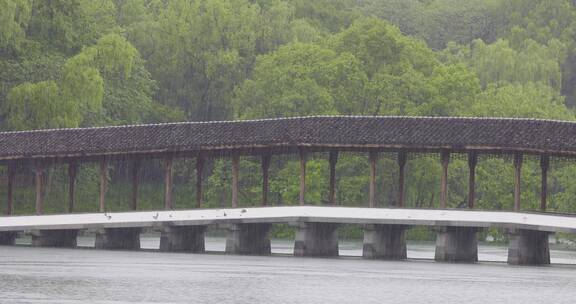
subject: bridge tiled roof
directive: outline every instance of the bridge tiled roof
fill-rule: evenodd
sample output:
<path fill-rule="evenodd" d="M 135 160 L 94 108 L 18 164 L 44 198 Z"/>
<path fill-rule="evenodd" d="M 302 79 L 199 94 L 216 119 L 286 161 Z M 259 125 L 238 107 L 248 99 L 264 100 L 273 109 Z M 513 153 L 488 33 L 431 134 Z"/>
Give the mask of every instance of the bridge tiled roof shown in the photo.
<path fill-rule="evenodd" d="M 576 155 L 576 122 L 528 119 L 474 118 L 390 117 L 318 116 L 314 117 L 286 118 L 243 121 L 193 122 L 89 128 L 43 130 L 0 133 L 0 159 L 22 159 L 40 157 L 78 157 L 92 155 L 169 152 L 268 147 L 295 147 L 299 146 L 357 148 L 407 149 L 431 151 L 445 149 L 461 152 L 471 150 L 505 152 L 523 151 L 530 153 L 548 153 L 552 155 Z"/>

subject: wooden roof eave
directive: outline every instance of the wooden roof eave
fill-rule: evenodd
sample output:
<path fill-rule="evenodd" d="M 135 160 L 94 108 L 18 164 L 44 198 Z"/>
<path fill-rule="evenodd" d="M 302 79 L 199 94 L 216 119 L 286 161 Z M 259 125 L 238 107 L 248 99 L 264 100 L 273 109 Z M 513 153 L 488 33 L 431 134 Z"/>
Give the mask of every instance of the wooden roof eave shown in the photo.
<path fill-rule="evenodd" d="M 476 146 L 472 145 L 466 146 L 438 145 L 433 146 L 406 144 L 327 144 L 301 143 L 295 144 L 289 143 L 277 143 L 266 145 L 262 144 L 209 146 L 189 148 L 172 148 L 124 151 L 105 151 L 89 153 L 63 153 L 48 155 L 36 155 L 0 156 L 0 163 L 21 162 L 41 160 L 58 163 L 74 161 L 79 162 L 94 162 L 103 159 L 122 159 L 134 157 L 149 158 L 162 158 L 169 155 L 178 158 L 196 157 L 200 152 L 207 157 L 220 156 L 226 156 L 233 153 L 243 156 L 270 154 L 276 155 L 283 154 L 296 154 L 303 148 L 310 152 L 325 152 L 337 149 L 346 152 L 387 152 L 391 153 L 403 151 L 409 153 L 439 153 L 443 151 L 449 151 L 453 153 L 465 153 L 474 152 L 478 155 L 484 154 L 507 155 L 518 153 L 530 155 L 545 155 L 555 157 L 563 157 L 572 158 L 576 157 L 576 151 L 529 148 L 522 148 L 506 146 Z"/>

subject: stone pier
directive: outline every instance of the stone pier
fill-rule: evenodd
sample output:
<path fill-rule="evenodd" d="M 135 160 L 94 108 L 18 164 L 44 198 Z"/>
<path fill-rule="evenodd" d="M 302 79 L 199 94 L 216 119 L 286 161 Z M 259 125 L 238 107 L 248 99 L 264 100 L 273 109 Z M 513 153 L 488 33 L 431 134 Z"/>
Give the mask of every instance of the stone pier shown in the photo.
<path fill-rule="evenodd" d="M 407 259 L 407 254 L 405 232 L 408 226 L 402 225 L 365 225 L 364 228 L 363 257 L 369 259 L 400 260 Z"/>
<path fill-rule="evenodd" d="M 478 228 L 474 227 L 439 227 L 437 230 L 437 234 L 435 254 L 435 260 L 439 262 L 450 262 L 473 263 L 478 261 L 478 243 L 477 234 Z"/>
<path fill-rule="evenodd" d="M 96 232 L 95 248 L 100 249 L 116 249 L 133 250 L 140 249 L 140 238 L 141 228 L 106 228 L 100 230 Z"/>
<path fill-rule="evenodd" d="M 160 240 L 160 251 L 165 252 L 178 252 L 201 253 L 205 251 L 205 236 L 206 226 L 167 226 L 162 228 Z"/>
<path fill-rule="evenodd" d="M 31 232 L 32 240 L 31 245 L 34 247 L 47 247 L 70 248 L 75 248 L 77 245 L 77 238 L 78 230 L 73 229 L 71 230 L 36 230 Z"/>
<path fill-rule="evenodd" d="M 549 237 L 549 232 L 519 229 L 511 229 L 506 231 L 509 238 L 508 260 L 508 264 L 515 265 L 545 265 L 550 264 Z"/>
<path fill-rule="evenodd" d="M 227 254 L 252 255 L 271 255 L 270 232 L 272 224 L 266 223 L 259 224 L 255 223 L 256 224 L 231 224 L 222 226 L 227 230 L 226 246 L 225 250 Z"/>
<path fill-rule="evenodd" d="M 0 232 L 0 245 L 14 245 L 17 234 L 17 232 L 9 231 L 7 232 Z"/>
<path fill-rule="evenodd" d="M 294 249 L 294 256 L 339 256 L 338 245 L 338 234 L 337 232 L 338 224 L 330 223 L 321 223 L 299 222 L 291 225 L 296 227 L 296 233 Z"/>

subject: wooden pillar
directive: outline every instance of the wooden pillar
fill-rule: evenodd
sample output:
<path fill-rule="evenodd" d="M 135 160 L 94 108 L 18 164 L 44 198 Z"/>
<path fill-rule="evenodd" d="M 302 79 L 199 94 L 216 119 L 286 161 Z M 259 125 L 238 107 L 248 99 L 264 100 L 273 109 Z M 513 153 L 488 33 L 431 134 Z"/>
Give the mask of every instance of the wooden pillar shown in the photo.
<path fill-rule="evenodd" d="M 448 175 L 448 168 L 450 157 L 450 153 L 447 151 L 442 151 L 441 154 L 442 172 L 441 179 L 440 200 L 440 208 L 444 209 L 445 208 L 447 207 L 447 197 Z"/>
<path fill-rule="evenodd" d="M 9 164 L 7 169 L 8 173 L 7 190 L 7 207 L 5 213 L 7 215 L 12 215 L 13 213 L 14 208 L 13 203 L 13 191 L 15 175 L 16 171 L 15 168 L 13 164 Z"/>
<path fill-rule="evenodd" d="M 300 186 L 299 201 L 300 205 L 304 205 L 305 203 L 306 181 L 306 165 L 307 157 L 305 149 L 301 149 L 299 154 L 300 156 Z"/>
<path fill-rule="evenodd" d="M 68 163 L 69 188 L 68 186 L 68 212 L 71 213 L 74 211 L 76 203 L 76 195 L 75 191 L 77 179 L 78 165 L 75 161 L 72 161 Z"/>
<path fill-rule="evenodd" d="M 45 171 L 44 165 L 39 162 L 35 162 L 35 177 L 36 199 L 36 214 L 41 216 L 44 212 L 44 169 Z"/>
<path fill-rule="evenodd" d="M 470 152 L 468 155 L 469 176 L 468 191 L 468 208 L 473 209 L 475 204 L 475 173 L 477 162 L 477 154 L 474 152 Z"/>
<path fill-rule="evenodd" d="M 371 208 L 375 207 L 375 199 L 376 177 L 376 173 L 377 153 L 372 151 L 370 152 L 369 153 L 370 171 L 369 190 L 369 207 Z"/>
<path fill-rule="evenodd" d="M 335 205 L 336 177 L 336 167 L 338 156 L 338 151 L 330 151 L 329 156 L 329 167 L 330 171 L 329 184 L 329 192 L 328 203 L 331 205 Z"/>
<path fill-rule="evenodd" d="M 204 164 L 204 157 L 200 154 L 199 153 L 196 159 L 196 200 L 197 208 L 202 208 L 203 202 L 203 193 L 202 180 Z"/>
<path fill-rule="evenodd" d="M 523 158 L 523 156 L 521 153 L 517 153 L 514 155 L 515 177 L 514 199 L 514 211 L 520 211 L 521 203 L 521 170 Z"/>
<path fill-rule="evenodd" d="M 132 162 L 132 168 L 131 172 L 132 186 L 131 208 L 133 210 L 137 210 L 138 208 L 139 202 L 138 204 L 139 198 L 139 174 L 141 163 L 140 159 L 134 159 Z"/>
<path fill-rule="evenodd" d="M 239 155 L 235 153 L 232 158 L 232 208 L 237 208 L 238 206 L 238 197 L 239 175 Z"/>
<path fill-rule="evenodd" d="M 398 153 L 398 164 L 399 168 L 398 185 L 398 200 L 397 207 L 403 207 L 405 203 L 405 167 L 407 159 L 407 153 L 402 151 Z"/>
<path fill-rule="evenodd" d="M 99 204 L 99 212 L 105 212 L 105 195 L 107 191 L 108 177 L 108 163 L 106 159 L 102 159 L 100 162 L 100 183 Z"/>
<path fill-rule="evenodd" d="M 174 208 L 172 197 L 173 179 L 173 158 L 170 156 L 164 159 L 164 180 L 165 184 L 164 197 L 164 207 L 166 210 L 170 210 Z"/>
<path fill-rule="evenodd" d="M 547 208 L 547 181 L 549 165 L 549 156 L 545 155 L 541 155 L 540 163 L 541 169 L 541 199 L 540 210 L 544 212 Z"/>
<path fill-rule="evenodd" d="M 269 169 L 271 161 L 271 155 L 269 154 L 264 154 L 262 157 L 261 163 L 262 171 L 262 203 L 263 207 L 268 205 L 269 183 Z"/>

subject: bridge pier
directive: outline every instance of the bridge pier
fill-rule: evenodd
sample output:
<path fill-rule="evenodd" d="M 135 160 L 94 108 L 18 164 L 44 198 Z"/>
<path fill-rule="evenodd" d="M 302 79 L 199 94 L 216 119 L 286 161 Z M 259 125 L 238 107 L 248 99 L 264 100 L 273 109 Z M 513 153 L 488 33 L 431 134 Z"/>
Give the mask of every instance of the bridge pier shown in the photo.
<path fill-rule="evenodd" d="M 235 224 L 223 225 L 227 231 L 227 235 L 225 252 L 228 254 L 251 255 L 270 255 L 271 251 L 270 236 L 269 236 L 272 224 L 266 223 L 261 224 L 257 223 L 252 223 L 248 224 Z"/>
<path fill-rule="evenodd" d="M 133 250 L 140 249 L 140 238 L 141 228 L 107 228 L 96 231 L 95 249 L 116 249 Z"/>
<path fill-rule="evenodd" d="M 205 251 L 205 236 L 206 226 L 167 226 L 162 228 L 160 240 L 160 251 L 165 252 L 180 252 L 201 253 Z"/>
<path fill-rule="evenodd" d="M 0 245 L 14 245 L 17 234 L 17 232 L 9 231 L 5 232 L 0 232 Z"/>
<path fill-rule="evenodd" d="M 338 245 L 338 236 L 337 232 L 338 224 L 332 223 L 325 223 L 299 222 L 291 225 L 296 226 L 296 233 L 294 249 L 294 256 L 339 256 Z"/>
<path fill-rule="evenodd" d="M 478 261 L 478 243 L 477 234 L 478 228 L 474 227 L 450 227 L 441 227 L 437 228 L 437 234 L 435 254 L 435 260 L 439 262 L 451 262 L 474 263 Z"/>
<path fill-rule="evenodd" d="M 520 229 L 511 229 L 506 232 L 509 238 L 508 260 L 508 264 L 515 265 L 545 265 L 550 264 L 549 237 L 549 232 Z"/>
<path fill-rule="evenodd" d="M 63 229 L 59 230 L 35 230 L 31 232 L 32 240 L 31 245 L 34 247 L 47 247 L 70 248 L 75 248 L 77 245 L 77 238 L 78 230 L 74 229 L 66 230 Z"/>
<path fill-rule="evenodd" d="M 407 254 L 405 232 L 408 226 L 402 225 L 365 225 L 364 228 L 363 254 L 363 258 L 372 259 L 397 260 L 402 260 L 407 258 Z"/>

